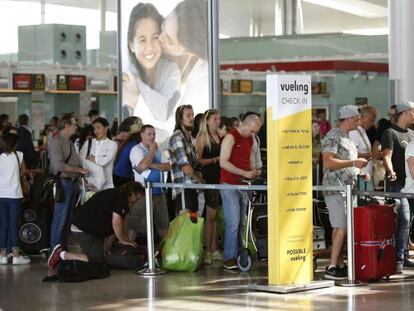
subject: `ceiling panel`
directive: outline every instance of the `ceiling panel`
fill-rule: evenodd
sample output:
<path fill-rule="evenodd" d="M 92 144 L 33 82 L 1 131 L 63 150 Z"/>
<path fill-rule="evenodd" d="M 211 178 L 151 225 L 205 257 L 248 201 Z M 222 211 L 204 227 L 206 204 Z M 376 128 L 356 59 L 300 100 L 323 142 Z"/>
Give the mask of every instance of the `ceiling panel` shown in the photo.
<path fill-rule="evenodd" d="M 275 0 L 218 0 L 219 6 L 219 12 L 220 33 L 233 37 L 240 37 L 249 36 L 251 22 L 253 18 L 261 25 L 261 31 L 263 35 L 273 35 L 275 26 Z M 387 28 L 387 18 L 366 18 L 347 13 L 321 6 L 304 2 L 303 4 L 304 26 L 305 33 L 338 32 L 356 29 L 383 28 Z M 101 0 L 46 0 L 46 4 L 53 4 L 93 9 L 98 9 Z M 354 1 L 361 3 L 366 3 L 387 8 L 387 0 L 335 0 L 335 3 L 351 3 Z M 107 0 L 107 10 L 116 12 L 116 6 L 117 0 Z M 24 0 L 39 3 L 41 0 Z"/>

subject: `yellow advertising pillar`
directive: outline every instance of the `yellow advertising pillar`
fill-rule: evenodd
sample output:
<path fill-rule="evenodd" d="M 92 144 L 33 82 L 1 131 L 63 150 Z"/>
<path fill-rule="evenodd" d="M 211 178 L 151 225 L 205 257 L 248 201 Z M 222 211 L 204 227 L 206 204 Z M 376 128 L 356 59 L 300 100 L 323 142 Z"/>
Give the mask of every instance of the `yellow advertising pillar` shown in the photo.
<path fill-rule="evenodd" d="M 283 293 L 325 287 L 333 285 L 332 281 L 313 282 L 313 244 L 312 199 L 312 154 L 311 77 L 303 75 L 267 75 L 267 121 L 268 205 L 268 253 L 269 273 L 268 286 L 257 287 L 254 289 Z"/>

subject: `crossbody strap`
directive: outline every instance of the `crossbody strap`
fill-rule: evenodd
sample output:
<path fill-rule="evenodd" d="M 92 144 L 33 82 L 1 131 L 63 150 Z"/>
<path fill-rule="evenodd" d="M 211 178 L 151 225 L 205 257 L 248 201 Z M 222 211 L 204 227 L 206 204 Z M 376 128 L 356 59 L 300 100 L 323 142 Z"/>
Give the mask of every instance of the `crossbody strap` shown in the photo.
<path fill-rule="evenodd" d="M 21 166 L 19 158 L 16 152 L 17 151 L 12 152 L 15 154 L 17 160 L 19 172 L 19 180 L 22 191 L 23 191 L 23 185 L 21 180 L 22 174 L 21 170 Z"/>
<path fill-rule="evenodd" d="M 363 134 L 359 128 L 357 128 L 357 130 L 363 141 L 366 147 L 369 151 L 370 153 L 371 151 L 371 149 Z"/>
<path fill-rule="evenodd" d="M 88 143 L 87 152 L 86 156 L 88 157 L 90 154 L 91 149 L 92 145 L 92 139 L 88 139 Z"/>
<path fill-rule="evenodd" d="M 19 175 L 19 177 L 22 176 L 21 171 L 21 167 L 19 158 L 16 152 L 14 150 L 13 154 L 14 153 L 18 163 Z"/>
<path fill-rule="evenodd" d="M 71 157 L 72 151 L 72 146 L 70 142 L 69 141 L 70 153 L 69 151 L 69 156 L 65 159 L 64 163 L 67 164 L 68 164 L 69 161 Z M 61 173 L 60 171 L 59 171 L 56 176 L 59 177 Z"/>

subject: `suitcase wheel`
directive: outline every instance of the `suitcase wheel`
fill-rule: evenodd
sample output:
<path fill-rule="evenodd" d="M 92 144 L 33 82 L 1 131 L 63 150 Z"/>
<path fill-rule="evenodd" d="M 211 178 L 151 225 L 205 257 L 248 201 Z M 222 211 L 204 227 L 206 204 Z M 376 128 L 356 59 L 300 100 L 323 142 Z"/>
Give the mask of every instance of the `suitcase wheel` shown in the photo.
<path fill-rule="evenodd" d="M 240 252 L 237 258 L 237 264 L 239 269 L 243 272 L 247 272 L 251 270 L 253 263 L 252 257 L 250 252 L 247 248 L 243 248 Z"/>

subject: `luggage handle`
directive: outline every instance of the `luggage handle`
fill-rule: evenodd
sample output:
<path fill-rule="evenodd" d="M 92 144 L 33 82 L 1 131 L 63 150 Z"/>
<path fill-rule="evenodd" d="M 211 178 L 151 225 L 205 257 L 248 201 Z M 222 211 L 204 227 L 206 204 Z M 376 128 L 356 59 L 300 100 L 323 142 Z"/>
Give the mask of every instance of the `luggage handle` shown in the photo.
<path fill-rule="evenodd" d="M 189 215 L 190 219 L 193 224 L 197 224 L 198 220 L 198 216 L 197 212 L 193 211 L 190 211 Z"/>

